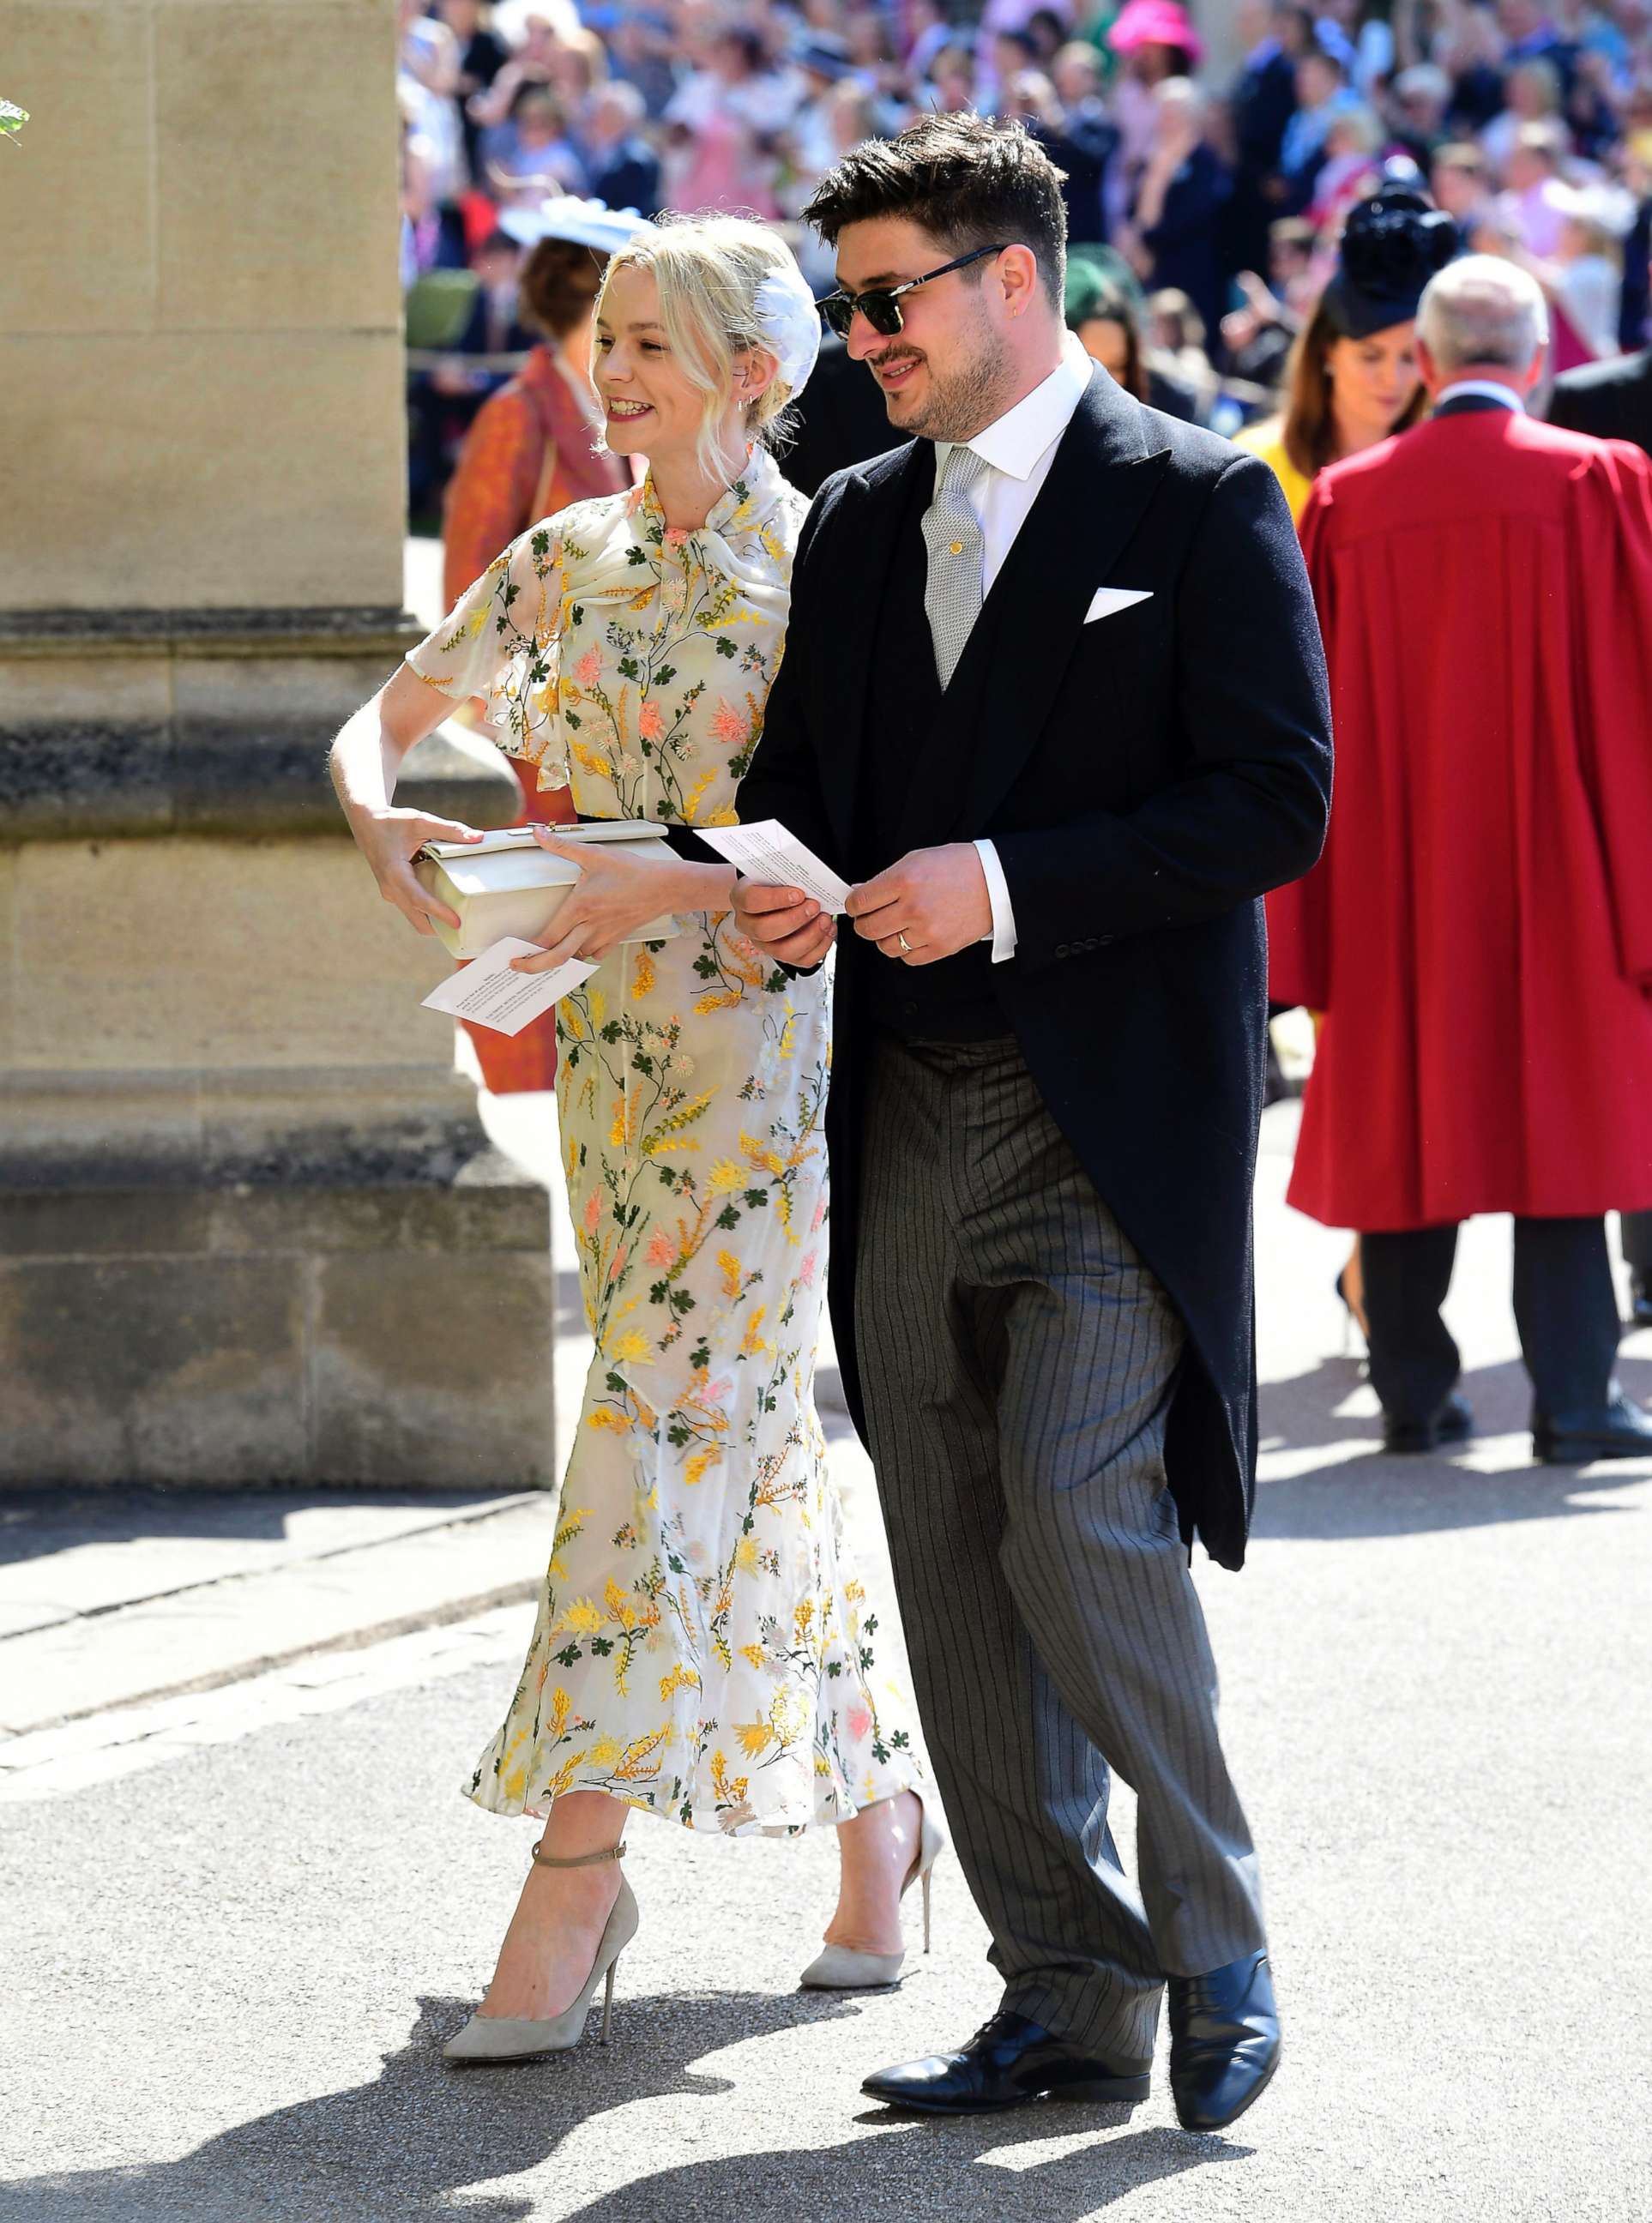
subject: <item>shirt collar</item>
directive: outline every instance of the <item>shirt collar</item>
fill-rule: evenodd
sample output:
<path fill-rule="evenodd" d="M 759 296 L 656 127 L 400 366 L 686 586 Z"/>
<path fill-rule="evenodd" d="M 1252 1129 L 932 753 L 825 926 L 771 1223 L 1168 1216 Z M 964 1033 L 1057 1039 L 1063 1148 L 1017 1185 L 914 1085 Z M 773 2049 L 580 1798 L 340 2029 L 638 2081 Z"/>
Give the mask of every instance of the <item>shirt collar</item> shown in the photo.
<path fill-rule="evenodd" d="M 994 469 L 1022 482 L 1026 480 L 1046 452 L 1066 430 L 1088 385 L 1094 365 L 1075 335 L 1068 333 L 1059 366 L 1011 409 L 965 444 Z M 936 442 L 937 476 L 954 444 Z"/>
<path fill-rule="evenodd" d="M 1441 390 L 1435 399 L 1434 406 L 1436 410 L 1449 400 L 1461 397 L 1477 397 L 1492 400 L 1516 413 L 1526 414 L 1524 401 L 1513 389 L 1496 381 L 1470 379 L 1455 381 Z"/>

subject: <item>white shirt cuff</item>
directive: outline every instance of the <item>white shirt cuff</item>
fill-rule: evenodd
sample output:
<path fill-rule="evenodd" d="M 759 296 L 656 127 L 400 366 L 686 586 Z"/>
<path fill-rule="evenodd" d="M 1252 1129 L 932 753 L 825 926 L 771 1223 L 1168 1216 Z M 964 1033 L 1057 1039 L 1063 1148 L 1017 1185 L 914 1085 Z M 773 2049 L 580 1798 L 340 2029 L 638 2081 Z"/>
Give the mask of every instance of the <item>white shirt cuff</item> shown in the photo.
<path fill-rule="evenodd" d="M 1015 955 L 1017 945 L 1017 933 L 1008 885 L 993 841 L 978 839 L 974 844 L 980 857 L 988 891 L 993 925 L 990 937 L 993 963 L 1005 962 Z"/>

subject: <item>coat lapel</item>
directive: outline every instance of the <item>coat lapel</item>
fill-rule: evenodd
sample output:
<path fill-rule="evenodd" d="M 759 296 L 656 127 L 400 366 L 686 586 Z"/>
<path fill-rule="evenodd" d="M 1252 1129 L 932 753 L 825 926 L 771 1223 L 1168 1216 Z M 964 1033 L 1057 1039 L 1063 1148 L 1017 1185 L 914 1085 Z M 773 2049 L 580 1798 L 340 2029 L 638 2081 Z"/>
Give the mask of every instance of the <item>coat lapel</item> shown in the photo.
<path fill-rule="evenodd" d="M 852 478 L 845 490 L 841 537 L 851 552 L 841 580 L 841 599 L 826 685 L 832 690 L 831 709 L 823 728 L 834 739 L 821 763 L 822 788 L 841 855 L 848 853 L 854 834 L 858 783 L 866 741 L 873 641 L 914 471 L 932 472 L 932 446 L 917 442 Z"/>
<path fill-rule="evenodd" d="M 1096 588 L 1108 581 L 1162 475 L 1168 450 L 1152 447 L 1149 423 L 1140 406 L 1098 368 L 1081 400 L 1037 496 L 991 589 L 946 699 L 980 704 L 971 775 L 962 789 L 954 826 L 980 831 L 1018 776 L 1050 715 L 1067 665 L 1079 641 L 1086 611 Z"/>

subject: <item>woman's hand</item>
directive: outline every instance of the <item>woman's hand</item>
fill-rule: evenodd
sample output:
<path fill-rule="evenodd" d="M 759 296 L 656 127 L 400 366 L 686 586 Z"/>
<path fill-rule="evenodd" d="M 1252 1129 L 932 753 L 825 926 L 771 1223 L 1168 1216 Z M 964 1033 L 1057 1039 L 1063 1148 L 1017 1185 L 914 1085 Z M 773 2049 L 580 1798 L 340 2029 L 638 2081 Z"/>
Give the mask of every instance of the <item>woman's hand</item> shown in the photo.
<path fill-rule="evenodd" d="M 424 889 L 413 874 L 411 860 L 420 848 L 432 841 L 479 842 L 485 837 L 479 829 L 413 810 L 392 806 L 375 810 L 355 810 L 350 815 L 352 832 L 374 874 L 381 897 L 400 910 L 420 934 L 431 935 L 432 918 L 457 929 L 460 923 L 457 915 Z"/>
<path fill-rule="evenodd" d="M 625 853 L 625 845 L 571 841 L 537 824 L 533 828 L 537 844 L 548 853 L 578 865 L 581 873 L 550 923 L 543 955 L 512 960 L 512 969 L 529 973 L 550 970 L 575 958 L 599 961 L 616 945 L 653 920 L 677 911 L 726 908 L 734 868 L 685 864 L 677 860 Z"/>

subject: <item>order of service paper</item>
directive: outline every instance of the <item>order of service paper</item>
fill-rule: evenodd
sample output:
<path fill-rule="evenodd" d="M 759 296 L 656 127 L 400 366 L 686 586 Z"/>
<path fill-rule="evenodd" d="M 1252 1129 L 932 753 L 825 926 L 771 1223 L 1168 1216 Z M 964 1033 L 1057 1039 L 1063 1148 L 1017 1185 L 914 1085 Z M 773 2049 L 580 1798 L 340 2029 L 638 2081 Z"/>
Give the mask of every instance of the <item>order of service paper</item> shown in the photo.
<path fill-rule="evenodd" d="M 509 969 L 512 958 L 543 954 L 539 943 L 507 936 L 495 942 L 422 1000 L 422 1005 L 513 1036 L 597 970 L 594 963 L 573 959 L 547 973 L 520 973 Z"/>
<path fill-rule="evenodd" d="M 843 913 L 850 887 L 798 840 L 779 821 L 771 819 L 727 828 L 697 827 L 694 831 L 749 879 L 765 884 L 798 887 L 831 914 Z"/>

